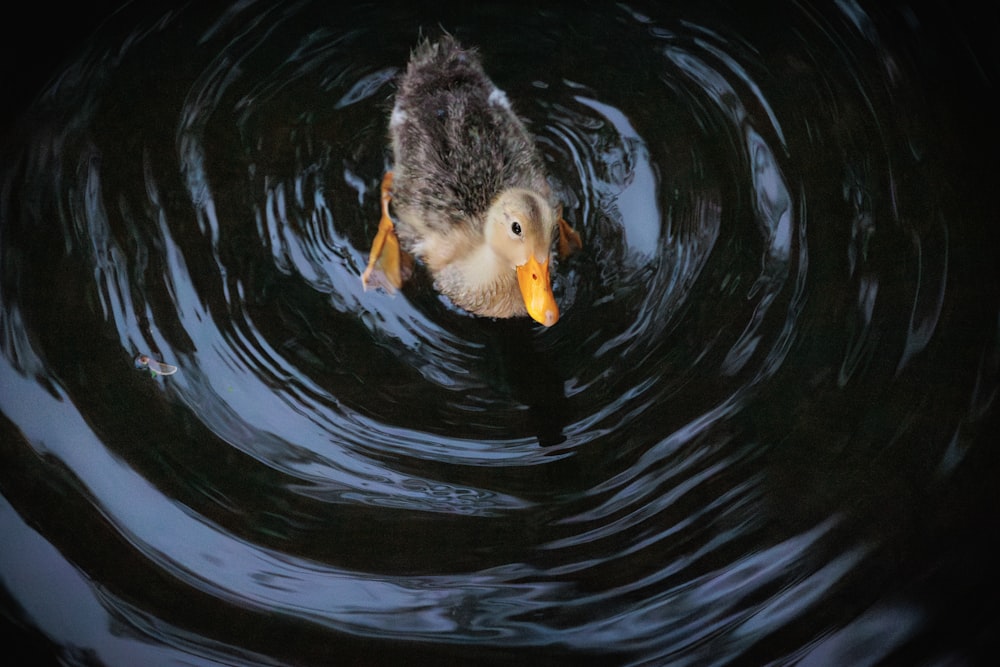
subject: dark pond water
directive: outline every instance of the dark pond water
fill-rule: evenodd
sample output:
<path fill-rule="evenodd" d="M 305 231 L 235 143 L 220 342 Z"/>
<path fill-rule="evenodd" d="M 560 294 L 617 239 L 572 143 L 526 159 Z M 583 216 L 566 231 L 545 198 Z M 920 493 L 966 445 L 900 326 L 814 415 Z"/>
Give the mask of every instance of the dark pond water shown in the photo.
<path fill-rule="evenodd" d="M 996 53 L 979 18 L 941 5 L 772 2 L 764 10 L 739 3 L 540 4 L 528 14 L 490 3 L 359 4 L 258 2 L 129 5 L 76 41 L 6 134 L 0 176 L 0 601 L 6 624 L 39 655 L 85 665 L 558 664 L 974 664 L 995 653 L 1000 620 L 996 427 L 1000 361 L 997 213 Z M 564 315 L 555 327 L 468 317 L 437 296 L 422 271 L 396 296 L 362 290 L 359 278 L 378 219 L 378 185 L 387 163 L 386 121 L 396 76 L 418 38 L 443 28 L 480 49 L 487 68 L 531 126 L 585 249 L 557 266 L 553 285 Z M 174 375 L 152 374 L 139 354 L 178 367 Z"/>

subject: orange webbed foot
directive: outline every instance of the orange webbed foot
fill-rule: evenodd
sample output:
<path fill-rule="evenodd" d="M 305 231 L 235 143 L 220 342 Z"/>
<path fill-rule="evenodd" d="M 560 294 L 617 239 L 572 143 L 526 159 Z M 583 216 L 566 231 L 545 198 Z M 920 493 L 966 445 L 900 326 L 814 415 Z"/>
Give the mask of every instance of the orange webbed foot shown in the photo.
<path fill-rule="evenodd" d="M 582 241 L 580 235 L 560 216 L 558 220 L 559 237 L 558 242 L 558 250 L 560 258 L 564 259 L 574 252 L 582 249 Z"/>
<path fill-rule="evenodd" d="M 401 250 L 388 207 L 391 196 L 393 174 L 390 170 L 384 175 L 381 185 L 381 217 L 377 233 L 373 241 L 368 264 L 362 275 L 362 282 L 365 289 L 369 287 L 381 287 L 390 293 L 399 288 L 412 272 L 412 258 Z"/>

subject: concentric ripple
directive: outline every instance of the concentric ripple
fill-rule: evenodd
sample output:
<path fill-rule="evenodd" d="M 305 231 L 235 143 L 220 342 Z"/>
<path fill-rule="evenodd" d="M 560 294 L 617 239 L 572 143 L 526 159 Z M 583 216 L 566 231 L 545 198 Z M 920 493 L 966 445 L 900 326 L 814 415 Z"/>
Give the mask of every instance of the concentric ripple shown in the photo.
<path fill-rule="evenodd" d="M 491 5 L 427 10 L 378 5 L 336 10 L 321 3 L 252 2 L 165 11 L 130 5 L 110 19 L 36 103 L 0 172 L 0 314 L 3 529 L 18 547 L 0 550 L 0 579 L 18 617 L 42 632 L 65 657 L 82 651 L 107 664 L 320 664 L 351 658 L 455 660 L 674 664 L 873 661 L 931 646 L 945 658 L 977 650 L 964 636 L 940 640 L 955 600 L 934 597 L 930 586 L 996 587 L 946 563 L 983 557 L 980 543 L 935 506 L 963 514 L 970 526 L 992 506 L 985 482 L 997 461 L 981 449 L 998 386 L 998 288 L 975 182 L 952 173 L 965 134 L 941 136 L 941 118 L 977 119 L 926 97 L 927 70 L 894 31 L 897 17 L 844 2 L 824 10 L 782 2 L 781 31 L 765 16 L 715 7 L 545 7 L 527 18 Z M 554 289 L 564 315 L 553 328 L 469 316 L 437 294 L 422 267 L 399 294 L 363 290 L 359 277 L 378 221 L 379 182 L 389 163 L 386 122 L 395 80 L 417 39 L 442 28 L 480 49 L 485 64 L 537 138 L 567 218 L 583 237 L 584 249 L 555 266 Z M 40 593 L 43 570 L 63 580 L 84 621 L 63 623 L 52 597 Z M 140 354 L 178 368 L 169 377 L 134 361 Z M 973 638 L 989 621 L 966 611 L 961 624 Z"/>

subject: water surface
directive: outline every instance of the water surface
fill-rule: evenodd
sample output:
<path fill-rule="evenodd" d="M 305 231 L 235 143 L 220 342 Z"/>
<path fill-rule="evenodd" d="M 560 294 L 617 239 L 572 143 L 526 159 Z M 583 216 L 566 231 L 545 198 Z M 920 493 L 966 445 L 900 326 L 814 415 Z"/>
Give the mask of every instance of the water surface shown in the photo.
<path fill-rule="evenodd" d="M 935 6 L 775 3 L 766 12 L 714 3 L 549 5 L 526 16 L 492 3 L 425 9 L 383 2 L 349 8 L 261 1 L 218 7 L 134 3 L 115 13 L 73 51 L 7 136 L 0 173 L 0 574 L 4 614 L 34 646 L 70 664 L 613 664 L 972 664 L 993 652 L 998 619 L 996 406 L 1000 305 L 993 193 L 997 180 L 993 93 L 996 58 L 975 38 L 975 18 Z M 585 249 L 554 268 L 554 288 L 564 315 L 555 327 L 470 317 L 437 295 L 422 271 L 396 296 L 361 290 L 360 275 L 378 219 L 378 185 L 388 162 L 386 131 L 394 80 L 419 37 L 443 28 L 480 50 L 488 70 L 529 124 Z M 178 367 L 172 376 L 151 372 L 141 355 Z"/>

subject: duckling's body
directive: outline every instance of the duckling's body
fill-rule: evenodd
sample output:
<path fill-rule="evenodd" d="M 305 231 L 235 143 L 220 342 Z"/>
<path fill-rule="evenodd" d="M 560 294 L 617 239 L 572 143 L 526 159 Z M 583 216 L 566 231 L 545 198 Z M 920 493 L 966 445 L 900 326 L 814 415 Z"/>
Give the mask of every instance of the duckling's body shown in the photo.
<path fill-rule="evenodd" d="M 403 249 L 422 259 L 434 278 L 436 288 L 462 308 L 479 315 L 505 318 L 529 314 L 543 324 L 551 325 L 559 318 L 548 275 L 552 241 L 558 234 L 563 251 L 579 243 L 579 237 L 566 225 L 546 179 L 542 160 L 530 134 L 512 109 L 506 95 L 487 77 L 476 54 L 447 36 L 434 43 L 425 42 L 416 49 L 399 84 L 389 124 L 395 166 L 383 182 L 383 218 L 363 280 L 367 281 L 377 263 L 383 269 L 389 282 L 398 287 L 403 280 L 381 242 L 387 240 L 388 253 L 393 253 L 394 233 Z M 387 206 L 390 196 L 397 221 L 393 225 Z"/>

